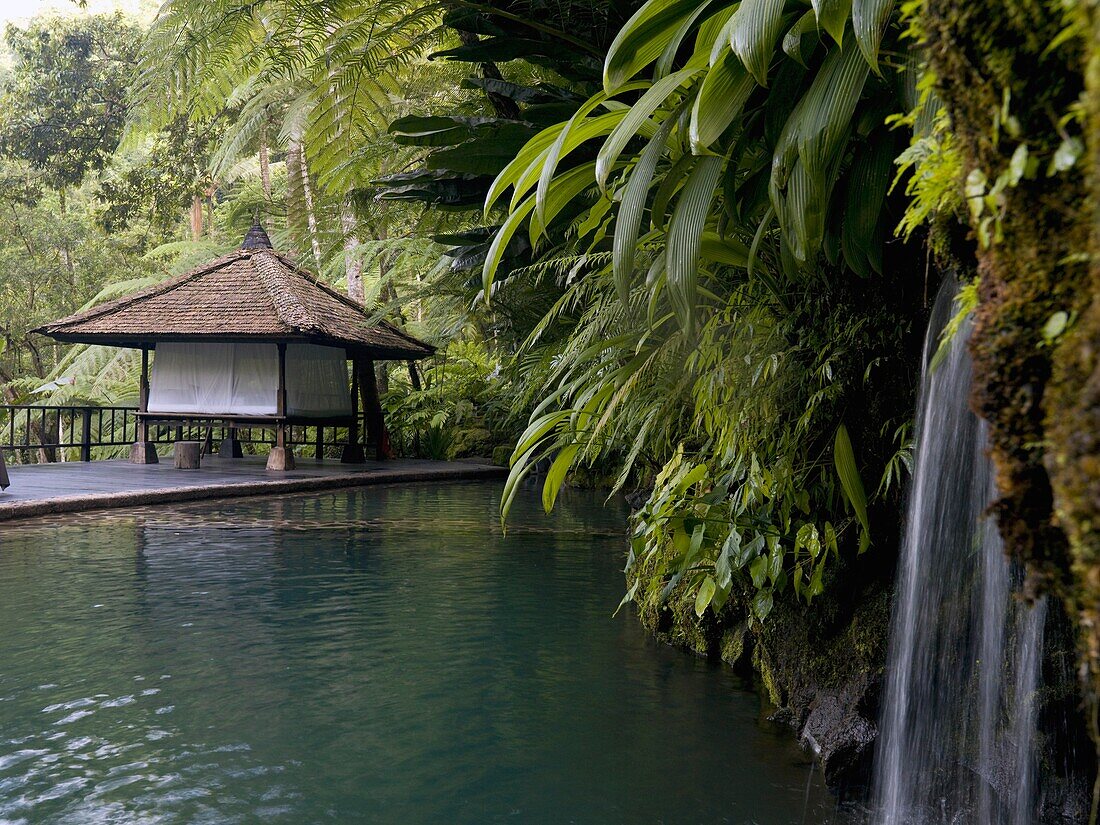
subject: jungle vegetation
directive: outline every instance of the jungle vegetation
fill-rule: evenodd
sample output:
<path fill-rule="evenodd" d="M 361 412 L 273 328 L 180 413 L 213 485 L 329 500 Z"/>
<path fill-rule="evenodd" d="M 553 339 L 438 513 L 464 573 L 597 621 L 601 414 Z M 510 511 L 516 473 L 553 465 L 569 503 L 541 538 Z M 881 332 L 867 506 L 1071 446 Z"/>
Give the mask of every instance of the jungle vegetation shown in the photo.
<path fill-rule="evenodd" d="M 1096 465 L 1100 432 L 1100 270 L 1096 261 L 1100 114 L 1100 12 L 1079 0 L 463 0 L 169 0 L 148 23 L 88 16 L 42 20 L 7 33 L 0 134 L 0 318 L 6 349 L 0 358 L 6 398 L 38 396 L 125 401 L 132 365 L 90 348 L 66 355 L 25 335 L 36 323 L 233 247 L 258 213 L 280 245 L 369 307 L 443 347 L 414 388 L 403 365 L 381 365 L 378 376 L 398 446 L 432 456 L 495 455 L 512 464 L 501 513 L 525 477 L 538 475 L 548 511 L 568 479 L 630 492 L 636 505 L 625 595 L 656 628 L 675 626 L 682 639 L 721 638 L 724 656 L 739 658 L 743 639 L 796 612 L 844 626 L 842 603 L 864 600 L 891 576 L 907 469 L 921 339 L 935 287 L 947 276 L 963 284 L 958 312 L 976 314 L 974 408 L 988 420 L 1001 497 L 995 508 L 1008 551 L 1027 564 L 1031 592 L 1059 595 L 1076 624 L 1095 742 L 1100 675 L 1100 468 Z M 769 671 L 766 647 L 758 645 L 752 663 Z"/>

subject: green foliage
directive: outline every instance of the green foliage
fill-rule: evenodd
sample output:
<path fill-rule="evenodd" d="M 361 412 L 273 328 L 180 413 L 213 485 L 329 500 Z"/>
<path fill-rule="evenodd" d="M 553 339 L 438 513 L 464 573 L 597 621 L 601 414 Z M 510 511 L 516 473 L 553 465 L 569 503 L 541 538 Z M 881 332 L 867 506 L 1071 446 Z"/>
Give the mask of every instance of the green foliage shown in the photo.
<path fill-rule="evenodd" d="M 0 153 L 9 158 L 22 160 L 44 173 L 49 186 L 56 188 L 79 185 L 89 172 L 101 169 L 117 146 L 128 114 L 127 91 L 136 66 L 141 31 L 118 14 L 77 18 L 54 17 L 37 20 L 24 30 L 10 25 L 4 38 L 15 63 L 4 85 L 2 100 L 3 117 L 0 121 Z"/>

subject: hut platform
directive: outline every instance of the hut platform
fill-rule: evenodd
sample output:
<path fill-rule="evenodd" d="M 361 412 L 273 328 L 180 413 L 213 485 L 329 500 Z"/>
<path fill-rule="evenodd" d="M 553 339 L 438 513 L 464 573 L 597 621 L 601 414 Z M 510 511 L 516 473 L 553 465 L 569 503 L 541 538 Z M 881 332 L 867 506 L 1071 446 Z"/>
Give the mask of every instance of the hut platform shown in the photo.
<path fill-rule="evenodd" d="M 176 470 L 170 457 L 154 465 L 137 465 L 121 460 L 8 466 L 12 486 L 0 494 L 0 522 L 54 514 L 209 499 L 307 492 L 372 485 L 504 478 L 507 469 L 487 464 L 460 461 L 398 460 L 351 465 L 332 460 L 297 458 L 295 471 L 269 472 L 262 456 L 227 459 L 209 455 L 198 470 Z"/>

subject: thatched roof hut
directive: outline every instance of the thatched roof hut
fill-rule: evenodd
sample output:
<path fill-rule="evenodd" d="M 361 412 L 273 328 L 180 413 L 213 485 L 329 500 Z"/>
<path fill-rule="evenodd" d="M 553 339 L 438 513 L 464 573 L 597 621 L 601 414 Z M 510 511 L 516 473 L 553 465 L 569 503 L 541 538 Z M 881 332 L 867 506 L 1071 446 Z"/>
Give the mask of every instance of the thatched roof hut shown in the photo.
<path fill-rule="evenodd" d="M 413 360 L 430 356 L 435 349 L 384 321 L 370 321 L 361 305 L 327 286 L 289 258 L 273 250 L 266 232 L 257 224 L 250 229 L 239 249 L 155 286 L 47 324 L 34 331 L 61 341 L 138 348 L 143 352 L 139 416 L 142 423 L 132 459 L 140 463 L 155 461 L 157 456 L 145 439 L 147 421 L 202 418 L 273 425 L 282 459 L 294 465 L 284 442 L 287 423 L 358 425 L 355 367 L 349 392 L 347 362 L 369 363 L 378 360 Z M 367 411 L 382 430 L 381 413 L 375 393 L 366 393 L 372 400 Z M 149 379 L 149 351 L 156 351 Z"/>
<path fill-rule="evenodd" d="M 342 348 L 361 356 L 378 360 L 412 360 L 432 355 L 434 347 L 413 338 L 385 321 L 370 322 L 361 305 L 324 284 L 289 258 L 273 250 L 266 233 L 258 224 L 247 233 L 241 247 L 208 263 L 149 288 L 46 324 L 34 331 L 61 341 L 129 347 L 149 346 L 161 342 L 238 342 L 306 343 Z"/>

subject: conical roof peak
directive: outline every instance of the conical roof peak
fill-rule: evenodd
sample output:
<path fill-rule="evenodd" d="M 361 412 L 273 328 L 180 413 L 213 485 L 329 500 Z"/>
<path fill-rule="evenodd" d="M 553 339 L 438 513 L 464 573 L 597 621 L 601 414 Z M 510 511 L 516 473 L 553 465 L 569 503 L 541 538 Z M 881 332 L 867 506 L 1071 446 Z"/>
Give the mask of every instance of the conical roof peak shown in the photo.
<path fill-rule="evenodd" d="M 257 219 L 245 235 L 239 248 L 243 250 L 264 249 L 273 249 L 272 244 L 269 237 L 264 229 L 258 219 Z"/>

